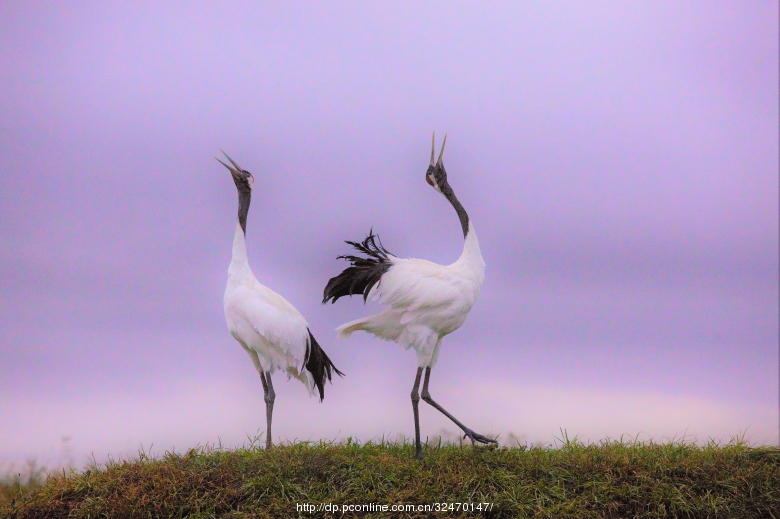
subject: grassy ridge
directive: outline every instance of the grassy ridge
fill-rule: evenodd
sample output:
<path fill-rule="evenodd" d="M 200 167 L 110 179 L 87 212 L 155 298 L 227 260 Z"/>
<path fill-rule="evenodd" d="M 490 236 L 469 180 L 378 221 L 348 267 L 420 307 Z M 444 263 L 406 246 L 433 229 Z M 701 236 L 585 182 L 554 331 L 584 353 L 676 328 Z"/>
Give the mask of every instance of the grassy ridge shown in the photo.
<path fill-rule="evenodd" d="M 780 450 L 773 448 L 751 448 L 737 441 L 727 445 L 662 444 L 635 442 L 606 441 L 596 445 L 586 445 L 568 440 L 559 448 L 474 448 L 470 446 L 442 445 L 424 449 L 425 461 L 414 462 L 412 444 L 301 443 L 279 446 L 268 452 L 250 446 L 236 450 L 197 448 L 183 454 L 169 453 L 157 459 L 142 455 L 136 460 L 89 467 L 85 472 L 51 474 L 46 482 L 28 487 L 8 485 L 0 489 L 0 517 L 32 518 L 141 517 L 541 517 L 780 517 Z M 304 503 L 414 505 L 434 505 L 438 503 L 491 503 L 492 511 L 459 511 L 308 512 L 295 509 Z"/>

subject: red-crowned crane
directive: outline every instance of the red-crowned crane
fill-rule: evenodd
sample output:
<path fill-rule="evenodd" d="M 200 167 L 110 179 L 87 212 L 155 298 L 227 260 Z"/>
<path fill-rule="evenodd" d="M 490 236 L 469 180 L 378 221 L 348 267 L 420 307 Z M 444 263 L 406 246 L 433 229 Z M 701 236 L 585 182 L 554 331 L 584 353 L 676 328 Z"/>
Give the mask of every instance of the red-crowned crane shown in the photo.
<path fill-rule="evenodd" d="M 243 169 L 224 152 L 232 167 L 217 159 L 222 164 L 230 171 L 238 191 L 238 218 L 232 248 L 232 257 L 228 272 L 228 279 L 224 297 L 224 309 L 228 330 L 249 355 L 262 381 L 267 418 L 266 449 L 272 448 L 272 417 L 275 395 L 271 376 L 277 369 L 286 372 L 289 378 L 299 379 L 313 396 L 316 386 L 321 402 L 324 397 L 324 382 L 331 379 L 332 371 L 343 377 L 316 341 L 302 315 L 280 295 L 258 282 L 248 264 L 245 237 L 247 216 L 255 180 L 249 172 Z"/>
<path fill-rule="evenodd" d="M 476 433 L 464 425 L 431 398 L 429 387 L 431 369 L 437 362 L 443 337 L 459 328 L 467 317 L 479 294 L 484 278 L 485 266 L 474 227 L 462 205 L 458 200 L 448 182 L 442 159 L 446 135 L 437 161 L 434 165 L 434 142 L 432 142 L 431 159 L 425 177 L 426 181 L 450 202 L 458 215 L 464 236 L 463 252 L 455 263 L 445 266 L 419 259 L 402 259 L 388 252 L 380 242 L 377 246 L 373 232 L 361 243 L 346 241 L 365 256 L 339 256 L 352 264 L 339 275 L 330 279 L 324 290 L 323 304 L 330 300 L 334 303 L 339 297 L 362 293 L 364 301 L 375 300 L 388 307 L 383 312 L 343 324 L 336 330 L 340 338 L 349 337 L 353 332 L 362 330 L 382 339 L 395 342 L 406 349 L 412 348 L 417 352 L 418 367 L 411 395 L 415 426 L 415 458 L 422 459 L 418 404 L 420 396 L 418 392 L 423 369 L 425 376 L 421 398 L 453 421 L 472 442 L 493 443 L 497 441 Z"/>

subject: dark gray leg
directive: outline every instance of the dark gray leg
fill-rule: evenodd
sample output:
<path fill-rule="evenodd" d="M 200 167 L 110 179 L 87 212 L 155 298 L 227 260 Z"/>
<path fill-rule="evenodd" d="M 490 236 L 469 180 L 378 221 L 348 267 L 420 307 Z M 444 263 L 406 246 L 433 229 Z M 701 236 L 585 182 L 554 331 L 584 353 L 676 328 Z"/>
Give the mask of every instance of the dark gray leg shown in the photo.
<path fill-rule="evenodd" d="M 422 460 L 420 435 L 419 414 L 418 405 L 420 398 L 418 391 L 422 373 L 422 366 L 417 371 L 415 382 L 411 394 L 415 426 L 415 459 Z"/>
<path fill-rule="evenodd" d="M 267 431 L 266 446 L 267 450 L 272 448 L 272 416 L 275 397 L 275 392 L 272 383 L 270 371 L 265 373 L 260 373 L 264 391 L 264 398 L 266 405 Z"/>
<path fill-rule="evenodd" d="M 427 366 L 426 371 L 422 394 L 422 399 L 445 415 L 459 427 L 464 431 L 464 438 L 469 437 L 473 445 L 475 441 L 486 444 L 489 443 L 497 443 L 497 441 L 486 437 L 475 432 L 465 426 L 433 400 L 428 390 L 431 368 Z"/>
<path fill-rule="evenodd" d="M 259 372 L 261 379 L 264 391 L 264 399 L 268 394 L 268 385 L 265 376 L 264 372 L 261 369 Z"/>

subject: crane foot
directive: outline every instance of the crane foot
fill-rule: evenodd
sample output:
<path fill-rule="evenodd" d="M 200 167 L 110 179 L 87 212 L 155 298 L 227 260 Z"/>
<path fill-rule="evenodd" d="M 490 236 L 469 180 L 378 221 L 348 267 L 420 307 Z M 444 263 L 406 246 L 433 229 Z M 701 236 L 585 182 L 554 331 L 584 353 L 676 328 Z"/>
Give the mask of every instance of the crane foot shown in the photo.
<path fill-rule="evenodd" d="M 474 432 L 473 430 L 466 428 L 465 433 L 463 437 L 464 439 L 467 437 L 472 441 L 472 445 L 475 441 L 483 444 L 498 443 L 496 440 L 488 438 L 480 434 Z"/>

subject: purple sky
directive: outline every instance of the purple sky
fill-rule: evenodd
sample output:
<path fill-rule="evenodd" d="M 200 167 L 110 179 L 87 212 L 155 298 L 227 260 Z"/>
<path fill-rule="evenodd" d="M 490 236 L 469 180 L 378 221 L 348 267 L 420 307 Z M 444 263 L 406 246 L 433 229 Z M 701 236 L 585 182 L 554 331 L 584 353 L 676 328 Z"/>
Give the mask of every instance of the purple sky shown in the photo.
<path fill-rule="evenodd" d="M 778 442 L 778 3 L 609 2 L 484 5 L 440 3 L 276 3 L 5 3 L 0 4 L 0 392 L 0 469 L 31 457 L 50 465 L 134 454 L 141 445 L 160 451 L 217 441 L 236 446 L 264 427 L 262 387 L 251 362 L 225 328 L 222 304 L 238 202 L 230 174 L 212 158 L 223 148 L 257 179 L 247 230 L 250 263 L 261 282 L 282 294 L 306 316 L 313 332 L 345 378 L 327 387 L 323 405 L 308 397 L 302 385 L 276 377 L 275 440 L 413 435 L 410 393 L 417 365 L 414 354 L 364 334 L 336 342 L 335 326 L 378 310 L 356 298 L 322 307 L 322 289 L 345 264 L 334 258 L 373 227 L 395 255 L 451 263 L 461 254 L 462 235 L 455 212 L 424 180 L 432 131 L 449 134 L 444 158 L 451 184 L 476 227 L 487 269 L 481 296 L 464 326 L 446 339 L 430 385 L 434 397 L 476 432 L 551 444 L 562 428 L 588 442 L 617 437 L 722 439 L 744 432 L 754 444 Z M 422 435 L 453 434 L 456 429 L 428 405 L 421 408 Z"/>

